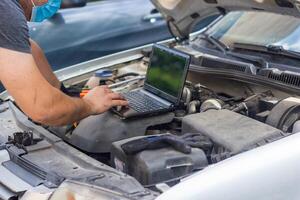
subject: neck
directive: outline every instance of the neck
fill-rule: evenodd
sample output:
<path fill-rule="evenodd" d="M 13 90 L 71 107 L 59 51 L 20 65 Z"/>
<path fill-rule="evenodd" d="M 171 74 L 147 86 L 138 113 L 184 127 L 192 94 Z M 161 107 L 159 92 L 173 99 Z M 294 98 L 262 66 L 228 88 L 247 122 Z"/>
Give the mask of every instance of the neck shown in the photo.
<path fill-rule="evenodd" d="M 23 9 L 25 16 L 28 22 L 29 21 L 30 21 L 32 10 L 33 5 L 32 4 L 31 0 L 20 0 L 19 2 L 21 6 Z"/>

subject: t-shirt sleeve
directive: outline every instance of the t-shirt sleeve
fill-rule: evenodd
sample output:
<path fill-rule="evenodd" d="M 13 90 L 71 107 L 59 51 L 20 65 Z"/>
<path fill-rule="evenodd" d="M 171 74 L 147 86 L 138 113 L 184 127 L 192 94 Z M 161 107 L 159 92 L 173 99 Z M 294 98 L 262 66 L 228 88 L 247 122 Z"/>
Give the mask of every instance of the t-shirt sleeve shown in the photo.
<path fill-rule="evenodd" d="M 0 48 L 4 48 L 16 51 L 27 53 L 31 53 L 31 49 L 29 39 L 29 33 L 28 29 L 27 22 L 22 9 L 17 0 L 0 0 Z"/>

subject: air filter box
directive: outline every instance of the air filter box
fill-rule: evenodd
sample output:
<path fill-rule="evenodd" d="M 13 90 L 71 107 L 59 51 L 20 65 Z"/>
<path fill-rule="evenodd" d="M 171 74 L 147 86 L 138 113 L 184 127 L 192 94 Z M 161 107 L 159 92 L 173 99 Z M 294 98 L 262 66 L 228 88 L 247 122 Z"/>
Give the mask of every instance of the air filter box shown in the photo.
<path fill-rule="evenodd" d="M 136 178 L 141 184 L 146 185 L 152 185 L 163 182 L 167 182 L 176 180 L 194 172 L 202 169 L 208 165 L 208 162 L 205 153 L 201 149 L 193 148 L 191 154 L 185 154 L 177 151 L 172 148 L 163 148 L 155 150 L 146 150 L 141 152 L 134 155 L 128 155 L 122 150 L 121 146 L 126 143 L 130 141 L 135 140 L 143 137 L 136 137 L 113 143 L 111 152 L 112 158 L 112 164 L 115 168 Z"/>
<path fill-rule="evenodd" d="M 206 136 L 213 141 L 213 143 L 222 147 L 227 150 L 230 154 L 236 154 L 270 142 L 278 139 L 284 137 L 281 131 L 273 127 L 243 115 L 225 109 L 223 110 L 209 110 L 205 112 L 191 115 L 184 117 L 182 123 L 182 133 L 198 133 L 202 134 Z"/>

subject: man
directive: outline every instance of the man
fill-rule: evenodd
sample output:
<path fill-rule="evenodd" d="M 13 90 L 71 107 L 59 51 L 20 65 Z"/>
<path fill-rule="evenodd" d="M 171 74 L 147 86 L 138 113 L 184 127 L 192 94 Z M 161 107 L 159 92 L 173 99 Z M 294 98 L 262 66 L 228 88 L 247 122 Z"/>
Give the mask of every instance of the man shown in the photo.
<path fill-rule="evenodd" d="M 39 22 L 54 15 L 60 6 L 61 0 L 0 0 L 0 80 L 21 109 L 33 120 L 43 124 L 56 126 L 70 124 L 80 120 L 88 116 L 102 113 L 114 106 L 123 106 L 128 104 L 119 94 L 113 92 L 106 87 L 97 87 L 90 91 L 83 99 L 69 97 L 60 90 L 61 84 L 53 73 L 42 51 L 36 43 L 29 39 L 27 21 L 32 21 Z"/>

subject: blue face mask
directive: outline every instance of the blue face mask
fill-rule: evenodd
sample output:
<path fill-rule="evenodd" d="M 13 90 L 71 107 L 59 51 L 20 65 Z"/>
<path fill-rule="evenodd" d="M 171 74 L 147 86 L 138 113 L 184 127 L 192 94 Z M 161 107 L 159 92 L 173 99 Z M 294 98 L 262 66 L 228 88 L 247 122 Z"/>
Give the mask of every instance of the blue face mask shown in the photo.
<path fill-rule="evenodd" d="M 41 22 L 46 19 L 51 18 L 59 9 L 61 4 L 61 0 L 47 0 L 49 1 L 45 4 L 41 6 L 36 6 L 33 1 L 34 0 L 31 0 L 33 5 L 31 19 L 30 21 L 33 22 Z"/>

